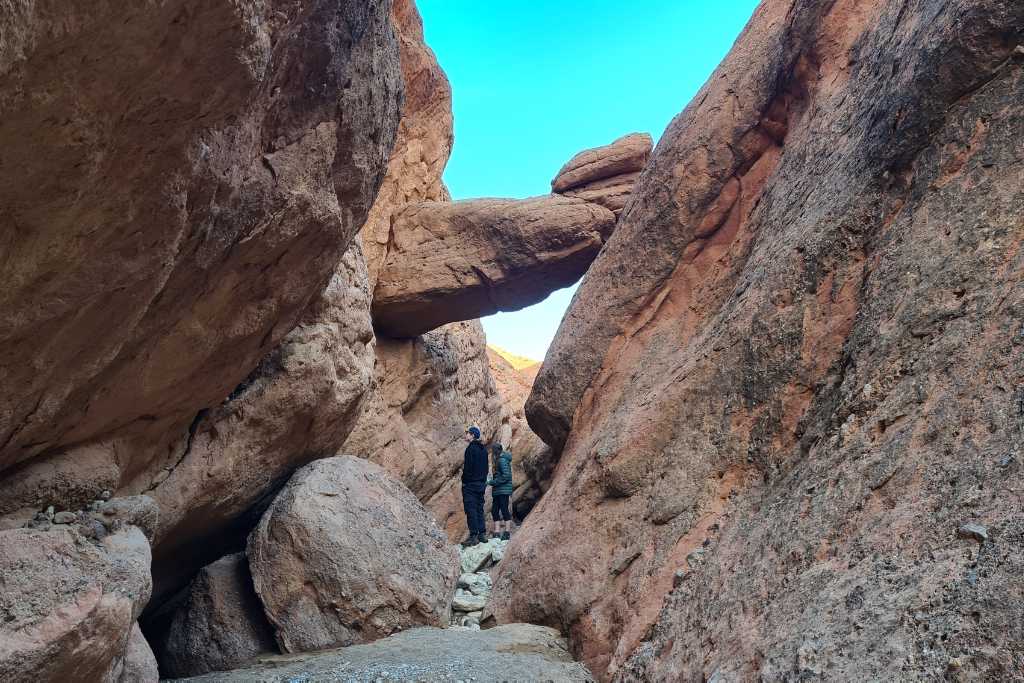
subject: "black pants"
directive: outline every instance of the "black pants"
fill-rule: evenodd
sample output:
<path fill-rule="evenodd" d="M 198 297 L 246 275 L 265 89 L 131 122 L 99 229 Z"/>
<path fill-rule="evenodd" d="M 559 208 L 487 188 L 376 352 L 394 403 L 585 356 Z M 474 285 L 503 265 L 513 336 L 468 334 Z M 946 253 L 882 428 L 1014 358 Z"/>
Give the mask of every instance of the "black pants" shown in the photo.
<path fill-rule="evenodd" d="M 462 493 L 464 509 L 466 515 L 468 528 L 471 534 L 482 534 L 486 532 L 484 512 L 484 501 L 485 485 L 477 486 L 464 484 L 462 486 Z"/>
<path fill-rule="evenodd" d="M 500 521 L 512 521 L 512 516 L 509 507 L 510 495 L 492 494 L 492 503 L 491 514 L 495 522 Z"/>

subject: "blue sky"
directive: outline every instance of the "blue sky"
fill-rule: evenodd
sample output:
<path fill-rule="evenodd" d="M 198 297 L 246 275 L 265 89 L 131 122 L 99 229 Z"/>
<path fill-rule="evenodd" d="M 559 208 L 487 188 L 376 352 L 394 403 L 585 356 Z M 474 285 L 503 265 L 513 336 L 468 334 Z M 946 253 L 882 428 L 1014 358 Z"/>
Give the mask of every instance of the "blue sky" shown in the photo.
<path fill-rule="evenodd" d="M 526 197 L 549 193 L 551 179 L 564 162 L 580 150 L 609 143 L 626 132 L 650 132 L 656 141 L 672 118 L 681 111 L 720 62 L 756 7 L 757 0 L 632 0 L 523 0 L 514 3 L 491 0 L 418 0 L 427 39 L 452 83 L 456 143 L 444 177 L 454 199 L 481 197 Z M 489 342 L 519 355 L 541 360 L 573 295 L 574 287 L 555 292 L 542 303 L 515 313 L 503 313 L 483 319 Z"/>

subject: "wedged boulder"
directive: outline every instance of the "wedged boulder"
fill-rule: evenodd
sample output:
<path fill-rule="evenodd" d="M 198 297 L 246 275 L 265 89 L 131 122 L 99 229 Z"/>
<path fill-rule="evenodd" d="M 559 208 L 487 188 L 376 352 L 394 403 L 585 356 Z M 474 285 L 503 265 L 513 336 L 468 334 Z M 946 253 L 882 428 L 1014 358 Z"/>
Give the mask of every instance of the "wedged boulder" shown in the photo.
<path fill-rule="evenodd" d="M 615 217 L 611 210 L 577 199 L 553 195 L 528 199 L 478 199 L 455 202 L 419 202 L 406 207 L 393 216 L 393 241 L 374 290 L 372 308 L 374 327 L 390 337 L 412 337 L 454 321 L 469 320 L 501 311 L 514 311 L 542 300 L 553 291 L 572 284 L 581 277 L 615 227 Z"/>
<path fill-rule="evenodd" d="M 250 668 L 180 680 L 226 683 L 281 683 L 301 680 L 320 681 L 337 680 L 341 674 L 344 680 L 363 681 L 448 681 L 557 681 L 561 683 L 590 682 L 594 679 L 581 664 L 573 661 L 564 640 L 555 629 L 525 624 L 510 624 L 487 630 L 418 628 L 402 632 L 367 645 L 359 645 L 310 655 L 262 658 L 259 664 Z"/>
<path fill-rule="evenodd" d="M 317 458 L 336 454 L 358 420 L 374 369 L 373 333 L 370 325 L 367 271 L 359 243 L 355 242 L 336 267 L 329 284 L 280 345 L 270 353 L 225 402 L 196 421 L 184 450 L 170 453 L 166 468 L 157 469 L 156 481 L 139 481 L 161 505 L 161 524 L 154 550 L 155 602 L 182 585 L 200 566 L 209 562 L 257 522 L 251 511 L 284 483 L 294 470 Z"/>
<path fill-rule="evenodd" d="M 82 536 L 74 526 L 61 524 L 38 529 L 25 528 L 0 531 L 0 680 L 16 682 L 47 680 L 128 680 L 121 677 L 126 660 L 131 669 L 140 661 L 136 620 L 149 598 L 151 585 L 149 544 L 141 529 L 125 524 L 99 541 Z"/>
<path fill-rule="evenodd" d="M 560 170 L 551 183 L 552 192 L 565 195 L 570 191 L 582 192 L 588 190 L 598 190 L 597 183 L 615 179 L 621 184 L 634 182 L 637 173 L 643 169 L 649 159 L 653 144 L 651 136 L 646 133 L 633 133 L 622 137 L 607 145 L 582 151 L 569 160 Z"/>
<path fill-rule="evenodd" d="M 247 553 L 255 587 L 282 651 L 293 652 L 365 643 L 417 625 L 446 625 L 459 570 L 458 554 L 416 497 L 381 467 L 357 457 L 341 456 L 319 460 L 299 469 L 271 505 L 250 537 Z"/>
<path fill-rule="evenodd" d="M 320 291 L 365 219 L 381 181 L 397 128 L 401 90 L 397 43 L 389 21 L 390 3 L 341 0 L 254 3 L 133 0 L 121 3 L 65 3 L 57 13 L 38 2 L 0 13 L 0 136 L 6 180 L 0 189 L 4 228 L 0 300 L 0 469 L 102 439 L 135 437 L 150 444 L 169 431 L 185 434 L 199 411 L 218 405 L 287 334 Z M 112 458 L 132 475 L 146 468 L 145 457 L 166 455 L 166 444 L 152 450 L 117 449 Z"/>
<path fill-rule="evenodd" d="M 244 553 L 235 553 L 224 557 L 202 569 L 187 590 L 187 594 L 169 618 L 170 623 L 155 642 L 162 674 L 166 677 L 184 677 L 241 667 L 259 655 L 278 651 L 273 632 L 254 589 L 247 559 Z"/>
<path fill-rule="evenodd" d="M 512 541 L 496 575 L 489 608 L 501 620 L 558 624 L 598 678 L 627 681 L 692 680 L 999 680 L 1019 678 L 1024 625 L 1021 619 L 1024 525 L 1019 502 L 1024 293 L 1022 163 L 1024 5 L 1016 0 L 950 0 L 847 2 L 763 1 L 724 63 L 660 140 L 613 235 L 581 284 L 534 386 L 526 412 L 537 433 L 563 451 L 551 486 Z M 959 532 L 968 523 L 984 527 L 987 540 Z"/>
<path fill-rule="evenodd" d="M 356 425 L 340 451 L 368 459 L 378 464 L 400 480 L 432 513 L 451 540 L 462 540 L 467 532 L 461 497 L 460 475 L 465 447 L 463 436 L 468 425 L 478 424 L 488 440 L 502 433 L 506 411 L 488 367 L 485 336 L 479 320 L 451 324 L 413 339 L 398 340 L 381 337 L 377 338 L 374 388 Z"/>

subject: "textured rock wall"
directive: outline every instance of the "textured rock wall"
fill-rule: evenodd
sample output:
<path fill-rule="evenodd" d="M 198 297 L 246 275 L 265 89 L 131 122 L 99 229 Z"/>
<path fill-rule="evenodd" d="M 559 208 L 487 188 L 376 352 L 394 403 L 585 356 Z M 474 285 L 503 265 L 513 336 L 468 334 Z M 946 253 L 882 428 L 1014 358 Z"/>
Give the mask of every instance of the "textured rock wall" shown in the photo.
<path fill-rule="evenodd" d="M 665 134 L 643 172 L 613 236 L 583 281 L 539 376 L 526 410 L 532 426 L 562 453 L 551 488 L 511 543 L 490 603 L 500 621 L 526 620 L 565 627 L 576 651 L 600 677 L 628 680 L 1015 678 L 1024 676 L 1020 473 L 1024 361 L 1020 323 L 1024 302 L 1022 147 L 1024 124 L 1024 5 L 1016 1 L 774 0 L 763 3 L 726 60 Z"/>
<path fill-rule="evenodd" d="M 0 468 L 113 435 L 143 434 L 179 424 L 182 433 L 198 411 L 218 404 L 284 336 L 323 287 L 373 203 L 395 135 L 400 87 L 396 43 L 388 21 L 388 3 L 316 0 L 257 3 L 176 1 L 110 3 L 93 0 L 78 3 L 34 2 L 0 16 L 5 39 L 0 48 L 0 132 L 6 181 L 0 193 L 5 223 L 0 302 L 0 383 L 9 388 L 0 399 Z"/>

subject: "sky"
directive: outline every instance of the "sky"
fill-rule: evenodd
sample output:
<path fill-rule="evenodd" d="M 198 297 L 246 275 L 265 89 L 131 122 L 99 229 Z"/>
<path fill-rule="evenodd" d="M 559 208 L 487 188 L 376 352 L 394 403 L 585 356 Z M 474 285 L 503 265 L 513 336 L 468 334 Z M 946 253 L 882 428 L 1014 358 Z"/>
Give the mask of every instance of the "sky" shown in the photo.
<path fill-rule="evenodd" d="M 657 141 L 672 118 L 685 107 L 726 54 L 757 5 L 757 0 L 522 0 L 515 2 L 492 0 L 418 0 L 426 37 L 452 84 L 456 142 L 444 178 L 453 198 L 498 197 L 522 198 L 550 193 L 550 181 L 567 160 L 581 150 L 606 144 L 629 132 L 649 132 Z M 540 303 L 515 313 L 502 313 L 483 319 L 488 342 L 516 354 L 542 361 L 576 286 L 557 291 Z"/>

